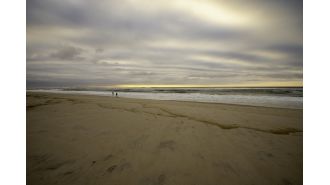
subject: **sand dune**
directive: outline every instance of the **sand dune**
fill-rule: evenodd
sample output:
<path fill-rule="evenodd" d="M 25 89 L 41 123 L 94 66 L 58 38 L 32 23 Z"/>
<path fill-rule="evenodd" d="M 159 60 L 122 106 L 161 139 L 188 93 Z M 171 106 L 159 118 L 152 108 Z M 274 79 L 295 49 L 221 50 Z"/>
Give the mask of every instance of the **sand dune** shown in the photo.
<path fill-rule="evenodd" d="M 269 184 L 302 184 L 302 170 L 303 166 L 302 145 L 302 110 L 205 103 L 132 99 L 96 96 L 37 93 L 27 93 L 27 184 L 78 184 L 165 184 L 194 185 Z"/>

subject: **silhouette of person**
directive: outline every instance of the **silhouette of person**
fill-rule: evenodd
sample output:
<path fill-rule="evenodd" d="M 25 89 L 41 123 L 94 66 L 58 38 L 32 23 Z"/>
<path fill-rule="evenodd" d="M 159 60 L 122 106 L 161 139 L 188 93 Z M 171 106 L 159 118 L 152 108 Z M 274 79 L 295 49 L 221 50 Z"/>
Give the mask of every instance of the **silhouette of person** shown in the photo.
<path fill-rule="evenodd" d="M 118 94 L 116 91 L 116 96 L 117 98 Z"/>

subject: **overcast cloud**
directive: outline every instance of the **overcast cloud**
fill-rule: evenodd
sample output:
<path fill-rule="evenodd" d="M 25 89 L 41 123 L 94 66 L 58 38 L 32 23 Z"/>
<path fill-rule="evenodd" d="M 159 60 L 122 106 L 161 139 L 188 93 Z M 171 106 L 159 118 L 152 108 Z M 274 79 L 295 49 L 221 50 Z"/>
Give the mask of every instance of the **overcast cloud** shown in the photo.
<path fill-rule="evenodd" d="M 278 82 L 297 84 L 302 82 L 303 53 L 302 0 L 192 0 L 99 0 L 95 1 L 83 0 L 27 0 L 27 88 L 38 87 L 80 86 L 132 84 L 191 84 L 214 85 L 263 83 Z"/>

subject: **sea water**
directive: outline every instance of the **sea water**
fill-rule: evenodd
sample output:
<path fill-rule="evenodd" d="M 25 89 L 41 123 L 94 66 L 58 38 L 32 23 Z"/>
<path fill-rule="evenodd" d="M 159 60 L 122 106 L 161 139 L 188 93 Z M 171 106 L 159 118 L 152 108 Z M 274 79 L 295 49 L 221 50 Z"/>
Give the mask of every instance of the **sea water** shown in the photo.
<path fill-rule="evenodd" d="M 27 91 L 60 93 L 75 94 L 97 95 L 102 96 L 112 96 L 112 91 L 117 92 L 119 97 L 144 99 L 167 100 L 202 102 L 219 103 L 234 104 L 270 107 L 288 108 L 303 109 L 303 88 L 147 88 L 113 89 L 93 89 L 71 88 L 63 88 L 61 89 L 39 89 L 29 90 Z"/>

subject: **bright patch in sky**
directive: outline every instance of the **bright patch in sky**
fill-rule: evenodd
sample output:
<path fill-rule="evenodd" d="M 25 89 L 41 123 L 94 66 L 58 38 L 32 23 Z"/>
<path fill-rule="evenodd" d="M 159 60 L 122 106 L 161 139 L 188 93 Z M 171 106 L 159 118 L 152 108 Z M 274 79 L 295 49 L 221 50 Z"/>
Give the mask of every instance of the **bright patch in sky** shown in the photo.
<path fill-rule="evenodd" d="M 69 0 L 28 0 L 27 6 L 27 88 L 40 87 L 90 86 L 187 86 L 302 86 L 303 51 L 302 30 L 302 0 L 283 1 L 271 0 L 169 0 L 101 0 L 95 1 Z"/>

